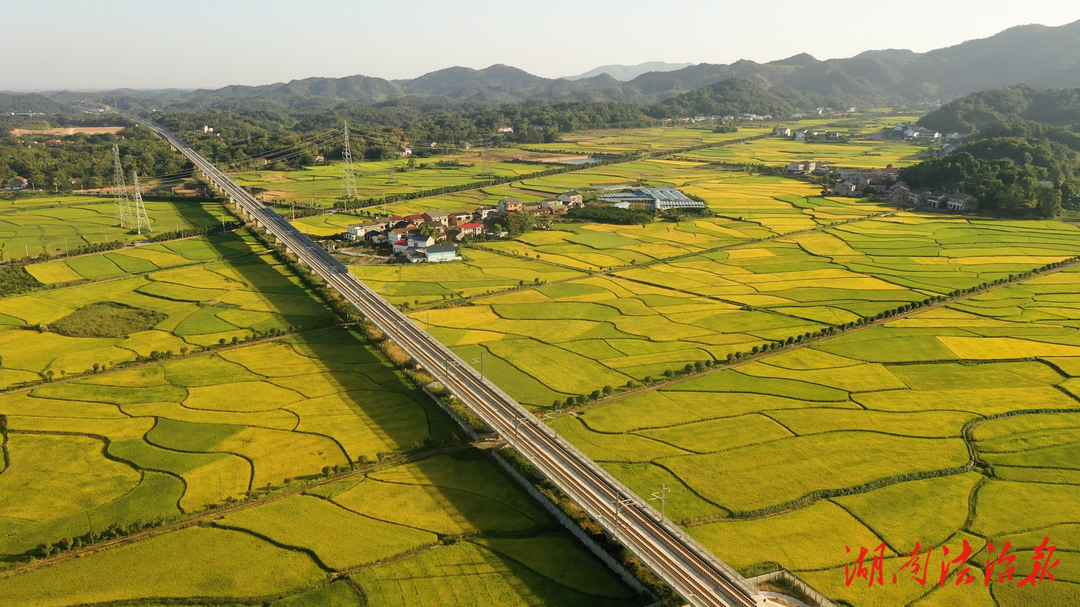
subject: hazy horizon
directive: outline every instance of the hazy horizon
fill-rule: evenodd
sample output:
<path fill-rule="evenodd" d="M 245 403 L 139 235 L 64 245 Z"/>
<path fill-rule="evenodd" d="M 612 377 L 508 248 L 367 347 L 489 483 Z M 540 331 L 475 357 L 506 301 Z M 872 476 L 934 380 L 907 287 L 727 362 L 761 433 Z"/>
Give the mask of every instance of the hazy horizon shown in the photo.
<path fill-rule="evenodd" d="M 742 58 L 764 63 L 805 52 L 821 59 L 854 56 L 863 51 L 893 48 L 924 52 L 995 34 L 1011 27 L 1033 23 L 1056 27 L 1080 19 L 1080 5 L 1060 0 L 1036 0 L 1020 5 L 998 1 L 981 3 L 976 11 L 960 0 L 916 0 L 906 4 L 904 12 L 878 12 L 875 19 L 846 20 L 842 15 L 863 12 L 861 3 L 841 2 L 830 6 L 827 16 L 807 11 L 805 2 L 779 0 L 761 18 L 733 3 L 672 0 L 661 13 L 642 1 L 578 3 L 555 0 L 542 10 L 485 1 L 449 3 L 415 0 L 407 12 L 384 3 L 329 1 L 301 14 L 281 0 L 212 2 L 193 0 L 179 8 L 171 2 L 122 0 L 107 3 L 55 0 L 8 7 L 4 12 L 8 23 L 45 23 L 49 26 L 9 29 L 0 40 L 0 55 L 17 58 L 0 68 L 0 90 L 19 92 L 60 90 L 165 89 L 212 89 L 230 85 L 263 85 L 305 78 L 360 75 L 403 80 L 456 65 L 480 69 L 495 64 L 510 65 L 539 76 L 555 78 L 584 73 L 604 64 L 634 65 L 651 61 L 729 64 Z M 662 41 L 664 27 L 676 33 L 679 46 Z"/>

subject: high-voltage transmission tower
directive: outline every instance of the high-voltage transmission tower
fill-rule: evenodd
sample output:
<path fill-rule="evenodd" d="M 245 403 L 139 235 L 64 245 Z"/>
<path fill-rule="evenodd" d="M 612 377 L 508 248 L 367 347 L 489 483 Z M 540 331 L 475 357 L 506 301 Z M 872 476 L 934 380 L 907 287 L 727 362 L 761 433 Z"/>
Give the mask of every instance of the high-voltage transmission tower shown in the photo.
<path fill-rule="evenodd" d="M 140 235 L 144 226 L 148 232 L 153 232 L 152 228 L 150 224 L 142 197 L 137 172 L 133 171 L 133 193 L 131 209 L 131 218 L 132 226 Z"/>
<path fill-rule="evenodd" d="M 350 148 L 348 124 L 346 119 L 343 126 L 344 145 L 342 154 L 345 166 L 344 170 L 342 188 L 342 198 L 346 200 L 346 205 L 345 209 L 348 210 L 347 204 L 349 199 L 356 199 L 358 195 Z"/>
<path fill-rule="evenodd" d="M 494 179 L 496 176 L 491 166 L 491 160 L 489 154 L 489 149 L 486 141 L 485 144 L 481 151 L 482 171 L 476 176 L 484 178 Z"/>
<path fill-rule="evenodd" d="M 130 199 L 129 199 L 123 171 L 121 164 L 118 147 L 115 143 L 113 146 L 114 154 L 114 192 L 116 200 L 115 213 L 116 221 L 116 225 L 120 227 L 125 227 L 130 224 Z"/>

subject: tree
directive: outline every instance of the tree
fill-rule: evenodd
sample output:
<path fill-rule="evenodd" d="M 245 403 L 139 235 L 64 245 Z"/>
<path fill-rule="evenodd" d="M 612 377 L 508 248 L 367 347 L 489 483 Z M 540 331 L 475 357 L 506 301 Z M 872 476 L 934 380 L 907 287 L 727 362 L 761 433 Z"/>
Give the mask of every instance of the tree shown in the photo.
<path fill-rule="evenodd" d="M 670 369 L 664 371 L 664 376 L 669 379 L 673 377 L 674 375 L 674 371 Z"/>
<path fill-rule="evenodd" d="M 612 394 L 614 391 L 614 387 L 610 385 L 607 385 L 603 387 L 603 394 L 608 395 Z"/>
<path fill-rule="evenodd" d="M 441 233 L 440 229 L 433 224 L 429 223 L 426 223 L 420 227 L 420 235 L 433 238 L 438 238 Z"/>
<path fill-rule="evenodd" d="M 599 399 L 601 396 L 601 391 L 599 390 L 594 390 L 590 395 L 590 397 L 594 400 Z"/>

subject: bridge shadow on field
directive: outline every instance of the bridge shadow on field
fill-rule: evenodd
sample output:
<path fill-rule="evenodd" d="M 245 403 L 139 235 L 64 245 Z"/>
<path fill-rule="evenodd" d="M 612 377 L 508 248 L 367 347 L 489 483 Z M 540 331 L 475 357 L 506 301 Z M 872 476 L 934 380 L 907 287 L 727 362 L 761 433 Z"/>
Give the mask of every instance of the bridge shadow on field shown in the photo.
<path fill-rule="evenodd" d="M 312 494 L 355 516 L 403 530 L 428 532 L 437 548 L 399 556 L 400 561 L 350 572 L 373 604 L 380 604 L 379 595 L 395 596 L 410 588 L 421 594 L 436 579 L 450 586 L 457 597 L 489 596 L 493 602 L 615 606 L 635 604 L 635 595 L 553 519 L 480 449 L 465 447 L 334 484 Z M 260 294 L 282 328 L 299 325 L 303 333 L 269 343 L 260 343 L 220 353 L 222 357 L 267 378 L 263 381 L 300 393 L 302 399 L 282 407 L 298 417 L 293 433 L 323 437 L 337 447 L 332 457 L 324 448 L 321 458 L 300 450 L 290 455 L 285 469 L 276 475 L 260 475 L 256 459 L 252 490 L 281 485 L 285 478 L 313 478 L 335 468 L 342 471 L 402 455 L 455 447 L 468 440 L 464 432 L 370 341 L 355 331 L 330 325 L 330 309 L 272 254 L 244 256 L 244 263 L 232 263 L 232 276 L 247 283 Z M 321 311 L 317 316 L 296 315 L 298 298 L 306 298 L 305 306 Z M 314 534 L 335 532 L 321 527 L 317 521 L 306 521 Z M 234 393 L 239 404 L 251 396 L 241 388 Z M 373 536 L 373 545 L 386 540 Z M 341 569 L 320 565 L 340 574 Z"/>

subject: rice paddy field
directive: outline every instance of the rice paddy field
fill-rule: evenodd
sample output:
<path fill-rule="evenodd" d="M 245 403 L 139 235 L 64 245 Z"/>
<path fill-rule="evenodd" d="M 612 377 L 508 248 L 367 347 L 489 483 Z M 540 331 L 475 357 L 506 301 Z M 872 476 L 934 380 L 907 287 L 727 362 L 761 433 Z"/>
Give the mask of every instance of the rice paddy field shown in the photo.
<path fill-rule="evenodd" d="M 1080 412 L 1080 272 L 1071 268 L 698 377 L 582 408 L 560 419 L 560 432 L 643 496 L 672 486 L 666 512 L 726 562 L 747 573 L 785 566 L 827 595 L 854 605 L 1075 605 L 1080 579 L 1066 563 L 1080 548 L 1075 539 L 1080 480 L 1075 451 Z M 804 182 L 718 171 L 691 162 L 649 161 L 594 169 L 521 185 L 554 189 L 629 177 L 675 185 L 705 199 L 718 215 L 700 220 L 632 226 L 571 223 L 465 249 L 466 262 L 444 268 L 356 266 L 352 270 L 394 302 L 421 308 L 455 294 L 470 298 L 467 306 L 412 311 L 412 317 L 523 403 L 549 412 L 553 401 L 644 380 L 699 361 L 724 361 L 729 353 L 851 322 L 915 302 L 996 281 L 1080 254 L 1079 228 L 1059 222 L 1003 221 L 938 214 L 892 213 L 873 203 L 823 198 Z M 901 583 L 871 589 L 845 585 L 846 548 L 885 546 L 887 579 L 917 545 L 949 548 L 954 557 L 965 538 L 973 548 L 972 564 L 984 563 L 989 543 L 1013 542 L 1018 579 L 1030 572 L 1032 551 L 1048 535 L 1063 565 L 1056 581 L 1031 589 L 997 585 L 980 590 Z M 493 276 L 515 261 L 515 274 L 501 281 Z"/>
<path fill-rule="evenodd" d="M 0 336 L 0 415 L 4 450 L 0 466 L 0 591 L 5 605 L 159 604 L 402 605 L 473 605 L 478 595 L 495 604 L 629 606 L 635 594 L 579 544 L 481 452 L 468 446 L 416 461 L 405 460 L 340 480 L 322 480 L 326 470 L 348 470 L 412 453 L 422 445 L 456 445 L 462 432 L 369 342 L 356 333 L 338 327 L 327 308 L 248 234 L 237 232 L 27 266 L 34 276 L 59 288 L 0 299 L 4 323 Z M 149 311 L 162 320 L 149 329 L 109 338 L 57 334 L 49 325 L 100 301 Z M 191 522 L 80 556 L 6 574 L 2 571 L 49 551 L 77 548 L 89 537 L 124 537 L 161 523 Z M 300 328 L 300 332 L 283 338 L 247 342 L 248 334 Z M 172 351 L 173 358 L 122 365 L 155 352 Z M 56 381 L 19 388 L 46 375 Z M 223 341 L 229 346 L 193 354 Z"/>
<path fill-rule="evenodd" d="M 844 143 L 818 143 L 770 137 L 724 147 L 707 149 L 690 152 L 680 155 L 687 158 L 704 161 L 737 164 L 762 164 L 778 166 L 798 161 L 818 161 L 836 167 L 871 168 L 881 168 L 891 165 L 897 167 L 909 166 L 930 158 L 926 146 L 899 141 L 867 141 L 855 140 Z"/>
<path fill-rule="evenodd" d="M 353 161 L 359 198 L 365 199 L 466 184 L 490 179 L 486 172 L 502 178 L 545 171 L 554 165 L 541 163 L 545 156 L 514 149 L 511 157 L 506 150 L 491 150 L 487 168 L 479 152 L 469 152 L 447 157 L 415 158 L 416 168 L 405 170 L 407 160 L 367 161 Z M 240 185 L 257 189 L 265 200 L 285 201 L 306 204 L 313 202 L 323 206 L 331 206 L 341 195 L 344 165 L 336 164 L 289 171 L 260 170 L 237 173 L 232 178 Z M 458 163 L 453 165 L 437 166 L 440 161 Z"/>
<path fill-rule="evenodd" d="M 87 196 L 67 196 L 46 198 L 28 197 L 0 201 L 0 259 L 7 260 L 28 256 L 35 257 L 44 252 L 54 255 L 88 244 L 110 241 L 138 241 L 147 238 L 115 225 L 115 204 L 112 199 Z M 211 226 L 220 223 L 224 208 L 218 202 L 199 202 L 180 199 L 176 201 L 149 201 L 145 203 L 148 216 L 154 229 L 160 232 Z"/>
<path fill-rule="evenodd" d="M 766 134 L 772 130 L 771 126 L 745 126 L 732 133 L 713 133 L 713 127 L 657 127 L 645 128 L 585 130 L 563 135 L 562 141 L 548 144 L 529 144 L 524 147 L 528 150 L 542 152 L 564 152 L 582 154 L 596 154 L 615 155 L 635 152 L 654 153 L 663 152 L 706 144 L 718 143 Z"/>
<path fill-rule="evenodd" d="M 466 246 L 462 264 L 352 265 L 353 272 L 528 407 L 544 414 L 555 401 L 661 378 L 669 371 L 829 328 L 837 334 L 569 410 L 558 419 L 558 431 L 645 498 L 668 485 L 665 513 L 726 562 L 748 575 L 784 566 L 830 598 L 855 606 L 1080 606 L 1080 467 L 1080 270 L 1070 266 L 851 331 L 849 323 L 907 305 L 1013 276 L 1080 255 L 1080 228 L 1072 224 L 904 212 L 866 201 L 828 198 L 806 182 L 727 171 L 702 161 L 644 160 L 386 206 L 394 214 L 473 208 L 510 194 L 528 201 L 568 189 L 632 183 L 678 187 L 707 201 L 711 217 L 628 226 L 567 222 L 510 239 Z M 371 605 L 631 605 L 636 598 L 477 450 L 465 447 L 334 479 L 323 472 L 387 460 L 428 444 L 453 445 L 457 429 L 377 348 L 336 323 L 326 307 L 249 235 L 241 231 L 26 266 L 36 279 L 56 289 L 0 299 L 0 410 L 4 430 L 0 477 L 0 564 L 15 565 L 45 545 L 65 548 L 86 534 L 123 535 L 160 521 L 202 520 L 93 552 L 0 577 L 4 605 L 164 604 Z M 112 338 L 61 334 L 51 326 L 102 301 L 144 310 L 156 325 Z M 884 586 L 844 583 L 854 552 L 883 548 Z M 1055 580 L 1018 588 L 1044 536 L 1057 546 Z M 1014 582 L 981 585 L 988 553 L 1008 541 L 1016 557 Z M 958 586 L 955 565 L 942 585 L 935 583 L 945 547 L 953 560 L 967 541 L 975 584 Z M 921 585 L 899 569 L 916 548 L 934 547 L 929 584 Z M 297 222 L 313 235 L 342 230 L 355 216 L 334 214 Z M 235 345 L 189 356 L 130 363 L 155 351 L 192 352 L 235 339 Z M 243 341 L 249 333 L 296 327 L 302 331 L 279 339 Z M 49 374 L 61 381 L 25 386 Z M 462 297 L 464 305 L 432 307 Z"/>

